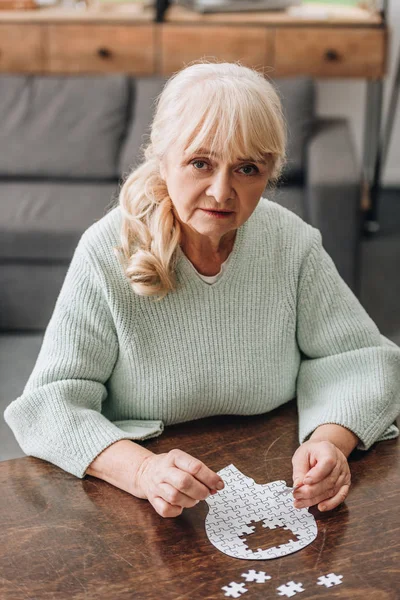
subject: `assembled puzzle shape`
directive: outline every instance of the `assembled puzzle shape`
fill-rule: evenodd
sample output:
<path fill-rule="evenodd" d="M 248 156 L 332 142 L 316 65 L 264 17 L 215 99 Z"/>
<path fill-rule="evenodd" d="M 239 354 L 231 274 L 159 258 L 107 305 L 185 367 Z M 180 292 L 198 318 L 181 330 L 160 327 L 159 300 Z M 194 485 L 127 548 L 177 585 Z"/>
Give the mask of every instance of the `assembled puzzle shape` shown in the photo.
<path fill-rule="evenodd" d="M 205 523 L 206 533 L 211 543 L 222 552 L 230 556 L 237 558 L 258 560 L 275 558 L 295 552 L 310 544 L 317 537 L 317 525 L 313 516 L 306 508 L 296 509 L 293 504 L 293 497 L 289 494 L 281 494 L 287 487 L 285 481 L 275 481 L 268 484 L 256 484 L 253 480 L 242 473 L 232 464 L 231 464 L 218 472 L 225 484 L 224 489 L 206 499 L 209 509 Z M 274 528 L 281 527 L 293 533 L 293 539 L 285 544 L 255 551 L 249 549 L 245 541 L 239 537 L 246 533 L 251 534 L 254 530 L 251 522 L 257 523 L 262 521 L 264 527 Z"/>

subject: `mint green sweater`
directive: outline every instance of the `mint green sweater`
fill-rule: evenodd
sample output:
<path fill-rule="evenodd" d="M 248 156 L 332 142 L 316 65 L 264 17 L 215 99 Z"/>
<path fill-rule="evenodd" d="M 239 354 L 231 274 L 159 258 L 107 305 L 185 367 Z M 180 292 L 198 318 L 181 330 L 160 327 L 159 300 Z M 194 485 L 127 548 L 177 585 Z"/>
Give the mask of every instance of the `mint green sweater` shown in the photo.
<path fill-rule="evenodd" d="M 121 214 L 118 206 L 85 231 L 78 244 L 44 336 L 37 361 L 22 394 L 6 408 L 5 419 L 26 454 L 42 458 L 81 478 L 94 458 L 104 449 L 120 439 L 142 440 L 162 434 L 164 426 L 219 414 L 251 415 L 265 413 L 297 396 L 299 415 L 299 440 L 301 444 L 320 424 L 335 423 L 349 428 L 360 438 L 360 449 L 367 449 L 376 441 L 396 437 L 400 432 L 393 423 L 400 411 L 400 348 L 380 334 L 376 326 L 339 275 L 328 253 L 322 248 L 320 232 L 288 210 L 262 197 L 254 213 L 237 231 L 234 247 L 221 275 L 212 286 L 202 279 L 179 247 L 177 274 L 179 288 L 158 302 L 134 293 L 112 248 L 119 245 Z"/>

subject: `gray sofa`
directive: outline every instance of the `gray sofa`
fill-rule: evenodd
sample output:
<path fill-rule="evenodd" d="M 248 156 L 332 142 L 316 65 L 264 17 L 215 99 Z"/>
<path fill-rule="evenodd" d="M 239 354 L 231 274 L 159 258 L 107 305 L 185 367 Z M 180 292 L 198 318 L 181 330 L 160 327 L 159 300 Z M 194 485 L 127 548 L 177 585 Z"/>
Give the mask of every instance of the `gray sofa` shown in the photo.
<path fill-rule="evenodd" d="M 39 76 L 1 75 L 0 80 L 0 267 L 0 331 L 45 331 L 75 247 L 83 231 L 102 216 L 117 199 L 121 182 L 131 167 L 141 161 L 140 146 L 144 141 L 153 112 L 152 102 L 162 89 L 166 77 L 135 78 L 122 75 L 98 76 Z M 289 128 L 288 162 L 281 185 L 271 194 L 266 190 L 265 195 L 287 207 L 321 230 L 325 247 L 332 257 L 341 275 L 351 288 L 357 292 L 357 261 L 359 241 L 359 175 L 348 125 L 343 120 L 323 121 L 316 119 L 314 84 L 309 78 L 275 80 L 281 96 Z"/>

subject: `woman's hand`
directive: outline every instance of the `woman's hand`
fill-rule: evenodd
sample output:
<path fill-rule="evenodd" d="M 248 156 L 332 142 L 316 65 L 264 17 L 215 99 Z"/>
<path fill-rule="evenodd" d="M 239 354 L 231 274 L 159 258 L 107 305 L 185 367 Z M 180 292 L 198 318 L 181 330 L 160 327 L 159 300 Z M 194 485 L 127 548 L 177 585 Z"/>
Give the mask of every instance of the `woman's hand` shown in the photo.
<path fill-rule="evenodd" d="M 296 451 L 292 458 L 294 486 L 303 483 L 302 487 L 293 493 L 295 508 L 309 507 L 318 504 L 319 511 L 331 510 L 344 501 L 348 494 L 351 481 L 351 474 L 346 456 L 334 443 L 324 440 L 316 440 L 310 439 L 302 444 Z"/>
<path fill-rule="evenodd" d="M 181 450 L 173 449 L 167 453 L 150 455 L 144 459 L 136 474 L 135 484 L 142 492 L 141 497 L 147 498 L 158 514 L 164 517 L 175 517 L 181 514 L 184 508 L 194 507 L 199 501 L 205 499 L 216 490 L 223 489 L 224 485 L 222 479 L 199 460 Z"/>

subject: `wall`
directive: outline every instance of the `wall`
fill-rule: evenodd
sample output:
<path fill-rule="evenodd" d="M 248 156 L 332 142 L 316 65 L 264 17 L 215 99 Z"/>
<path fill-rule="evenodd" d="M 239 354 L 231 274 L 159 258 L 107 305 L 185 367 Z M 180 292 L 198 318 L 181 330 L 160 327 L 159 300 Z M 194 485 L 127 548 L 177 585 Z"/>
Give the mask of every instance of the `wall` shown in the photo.
<path fill-rule="evenodd" d="M 317 111 L 322 116 L 347 116 L 351 123 L 354 139 L 360 162 L 363 154 L 363 135 L 366 85 L 363 80 L 350 79 L 322 80 L 317 81 L 318 98 Z M 388 105 L 396 70 L 396 63 L 399 57 L 400 47 L 400 0 L 389 0 L 388 22 L 390 29 L 390 48 L 388 56 L 387 72 L 388 74 L 385 80 L 384 97 L 383 123 L 385 122 Z M 395 122 L 389 152 L 384 170 L 382 174 L 382 186 L 400 186 L 400 96 L 399 98 Z"/>

